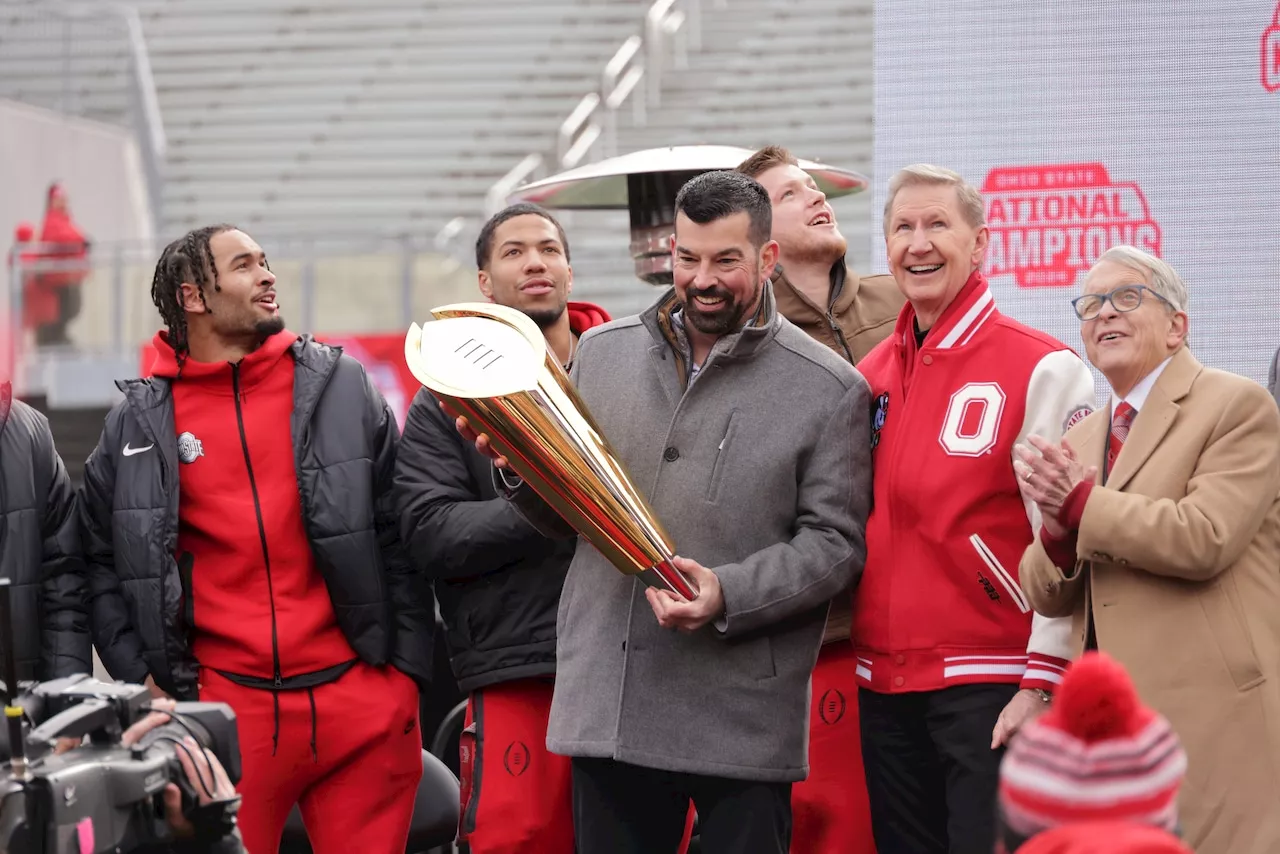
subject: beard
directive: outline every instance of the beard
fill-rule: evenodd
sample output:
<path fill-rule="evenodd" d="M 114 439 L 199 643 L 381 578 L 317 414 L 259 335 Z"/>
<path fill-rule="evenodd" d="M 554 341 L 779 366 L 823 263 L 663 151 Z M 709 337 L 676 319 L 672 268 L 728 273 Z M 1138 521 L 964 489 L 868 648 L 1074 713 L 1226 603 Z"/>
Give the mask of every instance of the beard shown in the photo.
<path fill-rule="evenodd" d="M 270 337 L 281 332 L 285 329 L 285 320 L 278 314 L 273 317 L 268 319 L 258 321 L 255 325 L 255 333 L 263 339 Z"/>
<path fill-rule="evenodd" d="M 688 288 L 683 306 L 685 319 L 698 331 L 708 335 L 725 335 L 736 331 L 742 327 L 748 305 L 737 300 L 729 290 L 717 286 L 713 286 L 705 289 Z M 709 309 L 694 302 L 698 296 L 724 299 L 718 308 Z"/>
<path fill-rule="evenodd" d="M 279 313 L 267 318 L 249 316 L 245 313 L 241 313 L 234 317 L 230 317 L 223 313 L 212 314 L 214 333 L 228 341 L 244 341 L 253 340 L 259 343 L 285 329 L 285 321 Z"/>
<path fill-rule="evenodd" d="M 528 317 L 544 332 L 558 321 L 563 315 L 567 305 L 567 301 L 561 303 L 557 307 L 549 308 L 529 309 L 522 312 Z"/>
<path fill-rule="evenodd" d="M 516 306 L 544 332 L 553 325 L 560 320 L 566 309 L 568 300 L 567 295 L 561 295 L 557 303 L 549 307 L 531 307 L 531 308 Z"/>

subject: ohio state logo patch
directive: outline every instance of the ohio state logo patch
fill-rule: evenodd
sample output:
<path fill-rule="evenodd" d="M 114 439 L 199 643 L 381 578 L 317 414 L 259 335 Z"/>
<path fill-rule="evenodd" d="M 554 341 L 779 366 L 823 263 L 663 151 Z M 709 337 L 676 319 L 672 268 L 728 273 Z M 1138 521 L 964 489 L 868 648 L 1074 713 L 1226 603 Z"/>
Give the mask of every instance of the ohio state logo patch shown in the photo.
<path fill-rule="evenodd" d="M 990 237 L 984 270 L 989 278 L 1012 275 L 1018 287 L 1071 287 L 1110 247 L 1123 244 L 1133 245 L 1158 257 L 1161 253 L 1161 229 L 1151 215 L 1144 194 L 1135 182 L 1113 181 L 1101 163 L 1082 163 L 993 168 L 987 175 L 982 188 Z"/>
<path fill-rule="evenodd" d="M 1093 407 L 1087 405 L 1083 405 L 1071 411 L 1065 420 L 1063 426 L 1063 432 L 1064 434 L 1072 427 L 1093 412 Z"/>
<path fill-rule="evenodd" d="M 1278 3 L 1270 25 L 1264 30 L 1261 41 L 1261 59 L 1260 78 L 1263 88 L 1269 92 L 1280 92 L 1280 3 Z"/>
<path fill-rule="evenodd" d="M 177 446 L 178 456 L 181 462 L 187 464 L 195 463 L 196 459 L 204 455 L 202 442 L 190 432 L 184 432 L 178 436 Z"/>

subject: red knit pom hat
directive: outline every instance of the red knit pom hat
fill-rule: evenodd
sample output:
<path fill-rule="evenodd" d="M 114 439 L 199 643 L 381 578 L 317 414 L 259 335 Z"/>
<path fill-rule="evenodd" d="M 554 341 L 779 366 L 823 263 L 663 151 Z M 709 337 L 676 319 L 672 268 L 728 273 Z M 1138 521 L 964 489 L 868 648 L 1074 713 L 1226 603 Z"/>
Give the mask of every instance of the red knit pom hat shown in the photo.
<path fill-rule="evenodd" d="M 1186 772 L 1186 755 L 1167 720 L 1141 702 L 1124 667 L 1104 653 L 1089 652 L 1068 668 L 1050 710 L 1022 729 L 1009 748 L 1001 764 L 999 792 L 1002 819 L 1007 829 L 1024 838 L 1054 827 L 1088 821 L 1119 821 L 1147 825 L 1173 832 L 1177 827 L 1177 794 Z"/>

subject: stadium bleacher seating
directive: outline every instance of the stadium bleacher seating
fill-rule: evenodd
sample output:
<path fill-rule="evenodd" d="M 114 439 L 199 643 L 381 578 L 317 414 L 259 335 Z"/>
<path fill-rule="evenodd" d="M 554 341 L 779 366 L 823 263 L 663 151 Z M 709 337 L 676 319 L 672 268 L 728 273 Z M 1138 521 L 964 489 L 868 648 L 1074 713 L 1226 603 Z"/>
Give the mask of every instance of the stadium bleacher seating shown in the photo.
<path fill-rule="evenodd" d="M 484 197 L 495 181 L 530 152 L 552 154 L 558 127 L 584 94 L 598 87 L 603 66 L 627 37 L 642 33 L 648 3 L 635 0 L 560 0 L 537 4 L 508 0 L 476 4 L 447 0 L 310 0 L 184 0 L 137 0 L 168 143 L 161 234 L 170 235 L 209 221 L 233 220 L 268 241 L 300 236 L 325 240 L 402 237 L 428 243 L 451 219 L 465 217 L 459 261 L 484 215 Z M 872 15 L 870 0 L 702 0 L 701 49 L 691 51 L 686 69 L 663 73 L 661 105 L 647 111 L 645 126 L 632 126 L 626 107 L 619 112 L 618 153 L 661 145 L 712 142 L 752 147 L 777 141 L 806 156 L 870 172 Z M 0 95 L 109 121 L 128 123 L 127 42 L 120 25 L 100 16 L 56 27 L 28 1 L 0 10 Z M 565 214 L 573 243 L 578 296 L 602 302 L 615 313 L 634 310 L 651 300 L 651 289 L 636 284 L 627 252 L 626 214 Z M 836 205 L 856 265 L 866 258 L 869 193 Z M 353 330 L 388 326 L 399 299 L 387 299 L 387 310 L 354 304 L 346 314 Z M 341 295 L 329 294 L 324 271 L 318 271 L 318 287 L 340 312 Z M 389 260 L 376 282 L 398 282 L 398 265 Z M 72 87 L 59 84 L 64 66 L 73 68 Z M 66 37 L 77 47 L 63 52 Z"/>
<path fill-rule="evenodd" d="M 754 148 L 773 143 L 790 147 L 798 156 L 829 162 L 871 175 L 873 131 L 872 48 L 873 8 L 869 0 L 727 0 L 724 10 L 707 9 L 702 25 L 702 49 L 691 54 L 686 71 L 664 75 L 660 107 L 649 112 L 644 126 L 619 125 L 619 151 L 626 152 L 674 144 L 716 143 Z M 627 256 L 628 221 L 626 212 L 567 215 L 565 223 L 575 241 L 575 275 L 579 284 L 619 311 L 637 311 L 655 296 L 650 289 L 636 290 L 632 264 Z M 833 202 L 849 247 L 850 262 L 862 269 L 868 267 L 871 243 L 870 192 Z"/>

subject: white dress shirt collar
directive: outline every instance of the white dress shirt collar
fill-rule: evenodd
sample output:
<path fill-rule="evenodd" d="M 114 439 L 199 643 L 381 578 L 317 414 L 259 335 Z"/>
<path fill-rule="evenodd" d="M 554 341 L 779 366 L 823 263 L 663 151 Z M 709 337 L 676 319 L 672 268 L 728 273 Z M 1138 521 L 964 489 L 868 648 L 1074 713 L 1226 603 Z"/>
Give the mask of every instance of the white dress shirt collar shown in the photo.
<path fill-rule="evenodd" d="M 1145 377 L 1132 388 L 1128 395 L 1118 401 L 1114 388 L 1111 389 L 1112 410 L 1113 414 L 1120 402 L 1126 402 L 1135 410 L 1135 414 L 1140 411 L 1163 370 L 1167 367 L 1173 357 L 1172 355 L 1163 361 Z"/>

